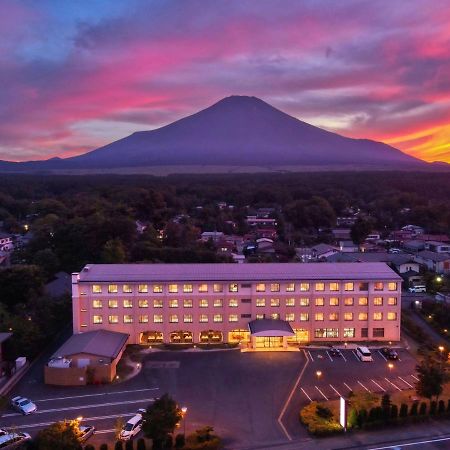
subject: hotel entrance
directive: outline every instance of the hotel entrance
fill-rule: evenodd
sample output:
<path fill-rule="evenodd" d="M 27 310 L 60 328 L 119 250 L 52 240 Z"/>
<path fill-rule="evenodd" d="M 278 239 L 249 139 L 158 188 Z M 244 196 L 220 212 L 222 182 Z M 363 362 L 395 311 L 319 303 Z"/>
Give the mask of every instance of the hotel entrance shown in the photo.
<path fill-rule="evenodd" d="M 283 337 L 273 337 L 268 336 L 264 337 L 256 337 L 255 340 L 255 347 L 258 348 L 283 348 Z"/>
<path fill-rule="evenodd" d="M 251 339 L 251 349 L 258 351 L 282 351 L 289 350 L 287 342 L 289 338 L 295 337 L 295 334 L 289 322 L 277 319 L 257 319 L 248 323 Z"/>

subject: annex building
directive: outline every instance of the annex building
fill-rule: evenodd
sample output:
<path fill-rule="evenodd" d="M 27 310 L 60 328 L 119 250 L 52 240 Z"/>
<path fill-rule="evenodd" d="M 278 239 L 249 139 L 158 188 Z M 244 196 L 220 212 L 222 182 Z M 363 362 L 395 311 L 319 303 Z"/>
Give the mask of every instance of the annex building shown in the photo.
<path fill-rule="evenodd" d="M 81 272 L 72 274 L 73 316 L 74 333 L 98 330 L 105 330 L 128 334 L 130 344 L 175 343 L 200 343 L 239 342 L 255 348 L 268 347 L 285 348 L 289 345 L 314 341 L 398 341 L 400 337 L 401 291 L 401 278 L 384 263 L 269 263 L 261 264 L 100 264 L 86 265 Z"/>

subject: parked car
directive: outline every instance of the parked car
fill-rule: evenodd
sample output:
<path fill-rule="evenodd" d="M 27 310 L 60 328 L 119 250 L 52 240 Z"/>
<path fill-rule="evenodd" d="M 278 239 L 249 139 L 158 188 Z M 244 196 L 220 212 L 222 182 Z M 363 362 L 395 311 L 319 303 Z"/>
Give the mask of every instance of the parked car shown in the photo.
<path fill-rule="evenodd" d="M 95 433 L 95 427 L 91 426 L 79 426 L 80 436 L 79 435 L 79 440 L 80 442 L 84 442 Z"/>
<path fill-rule="evenodd" d="M 126 422 L 121 431 L 119 437 L 120 440 L 129 440 L 141 431 L 143 422 L 142 414 L 138 413 Z"/>
<path fill-rule="evenodd" d="M 25 442 L 31 440 L 31 436 L 27 433 L 17 432 L 19 433 L 14 433 L 4 434 L 0 436 L 0 449 L 6 450 L 15 449 L 22 446 Z"/>
<path fill-rule="evenodd" d="M 394 349 L 390 348 L 382 348 L 381 351 L 382 353 L 387 359 L 396 360 L 398 359 L 398 354 Z"/>
<path fill-rule="evenodd" d="M 426 293 L 426 286 L 422 285 L 417 285 L 409 288 L 409 292 L 412 293 Z"/>
<path fill-rule="evenodd" d="M 342 356 L 342 354 L 340 350 L 334 347 L 331 347 L 329 350 L 330 357 L 331 356 Z"/>
<path fill-rule="evenodd" d="M 11 399 L 11 405 L 17 410 L 23 414 L 26 415 L 36 412 L 37 408 L 37 406 L 30 400 L 24 397 L 18 396 L 17 396 Z"/>

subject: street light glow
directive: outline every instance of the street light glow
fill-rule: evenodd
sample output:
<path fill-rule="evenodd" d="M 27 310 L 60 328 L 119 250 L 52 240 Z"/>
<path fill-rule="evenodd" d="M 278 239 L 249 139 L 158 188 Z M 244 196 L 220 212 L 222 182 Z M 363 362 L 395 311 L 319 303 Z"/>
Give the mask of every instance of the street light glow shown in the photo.
<path fill-rule="evenodd" d="M 442 345 L 438 347 L 438 350 L 442 353 L 444 350 L 444 345 L 443 347 Z"/>
<path fill-rule="evenodd" d="M 394 366 L 393 363 L 389 363 L 388 366 L 389 369 L 392 370 Z"/>

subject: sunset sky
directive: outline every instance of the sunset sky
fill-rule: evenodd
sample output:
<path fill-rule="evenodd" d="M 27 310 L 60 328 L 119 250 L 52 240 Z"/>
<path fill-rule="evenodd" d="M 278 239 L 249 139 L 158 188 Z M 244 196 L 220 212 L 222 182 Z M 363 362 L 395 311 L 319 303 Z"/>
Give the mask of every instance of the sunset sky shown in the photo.
<path fill-rule="evenodd" d="M 427 161 L 450 161 L 450 0 L 374 0 L 370 1 L 228 0 L 0 0 L 0 159 L 18 161 L 70 156 L 88 151 L 139 130 L 153 129 L 204 108 L 224 97 L 234 94 L 253 95 L 304 121 L 350 137 L 380 140 Z"/>

